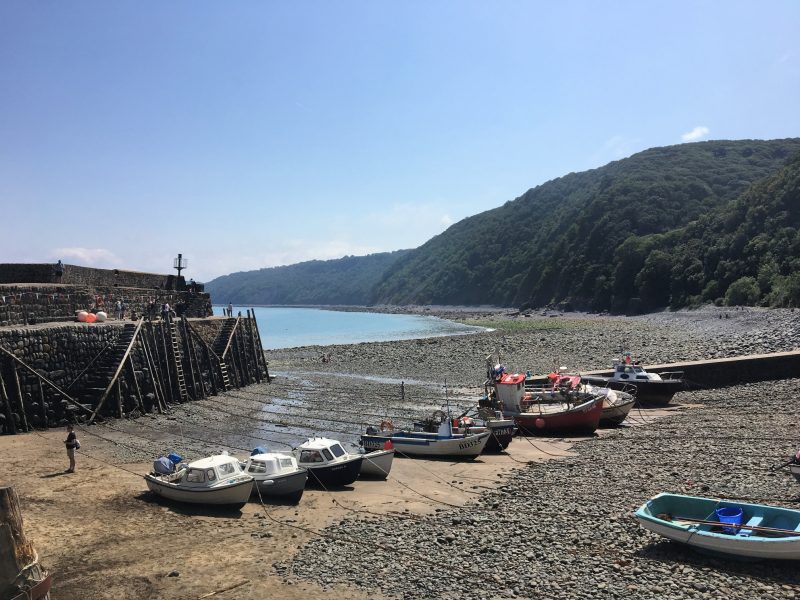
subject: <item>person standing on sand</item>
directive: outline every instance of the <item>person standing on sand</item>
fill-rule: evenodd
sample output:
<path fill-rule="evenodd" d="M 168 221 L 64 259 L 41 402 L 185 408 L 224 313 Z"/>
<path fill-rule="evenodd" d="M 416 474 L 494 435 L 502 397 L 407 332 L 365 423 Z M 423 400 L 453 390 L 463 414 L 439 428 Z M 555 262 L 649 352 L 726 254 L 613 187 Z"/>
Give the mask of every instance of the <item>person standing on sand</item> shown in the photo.
<path fill-rule="evenodd" d="M 64 473 L 74 473 L 75 469 L 75 450 L 80 447 L 72 424 L 67 424 L 66 429 L 68 433 L 67 438 L 64 442 L 66 447 L 67 455 L 69 459 L 69 467 Z"/>

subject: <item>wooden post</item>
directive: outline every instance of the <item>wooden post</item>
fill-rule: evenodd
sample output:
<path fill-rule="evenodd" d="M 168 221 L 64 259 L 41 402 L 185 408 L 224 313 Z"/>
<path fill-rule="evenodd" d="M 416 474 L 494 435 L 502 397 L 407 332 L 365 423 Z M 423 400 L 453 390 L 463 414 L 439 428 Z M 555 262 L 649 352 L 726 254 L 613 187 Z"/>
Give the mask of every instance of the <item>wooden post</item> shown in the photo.
<path fill-rule="evenodd" d="M 269 375 L 268 367 L 268 363 L 264 354 L 264 350 L 262 341 L 260 336 L 260 332 L 255 314 L 254 309 L 251 309 L 253 313 L 254 317 L 253 325 L 255 329 L 256 341 L 258 349 L 258 353 L 261 360 L 264 366 L 266 379 L 268 383 L 271 383 L 271 379 Z"/>
<path fill-rule="evenodd" d="M 167 321 L 162 321 L 160 325 L 160 337 L 161 345 L 159 349 L 163 358 L 162 363 L 164 367 L 168 384 L 169 394 L 167 401 L 172 400 L 176 393 L 177 380 L 173 386 L 172 373 L 169 362 L 169 349 L 167 343 L 167 337 L 166 330 L 169 326 Z M 178 389 L 177 394 L 178 398 L 180 398 L 180 393 Z"/>
<path fill-rule="evenodd" d="M 215 371 L 214 366 L 211 359 L 208 347 L 205 345 L 202 346 L 203 355 L 209 371 L 209 377 L 211 386 L 211 390 L 213 395 L 218 395 L 218 389 L 216 384 Z"/>
<path fill-rule="evenodd" d="M 20 509 L 18 496 L 12 486 L 0 486 L 0 597 L 16 597 L 21 590 L 18 584 L 25 584 L 25 588 L 30 587 L 30 583 L 44 580 L 47 576 L 37 561 L 37 555 L 32 543 L 24 536 L 22 514 Z"/>
<path fill-rule="evenodd" d="M 200 387 L 200 393 L 202 398 L 206 398 L 208 395 L 205 382 L 203 378 L 202 370 L 198 358 L 196 346 L 194 338 L 190 329 L 188 319 L 185 319 L 184 322 L 186 326 L 185 330 L 189 344 L 189 350 L 190 356 L 194 363 L 194 367 L 197 373 L 196 377 Z"/>
<path fill-rule="evenodd" d="M 130 355 L 128 358 L 129 375 L 133 383 L 133 389 L 135 390 L 139 408 L 142 414 L 146 414 L 144 406 L 140 387 L 136 378 L 136 374 L 132 358 Z"/>
<path fill-rule="evenodd" d="M 251 317 L 251 312 L 248 308 L 247 315 L 246 327 L 248 334 L 248 342 L 247 346 L 252 356 L 255 368 L 255 377 L 257 382 L 261 383 L 261 365 L 256 351 L 255 342 L 255 335 L 252 323 L 253 317 Z"/>
<path fill-rule="evenodd" d="M 38 379 L 39 390 L 40 394 L 41 412 L 43 427 L 46 428 L 49 426 L 49 422 L 47 412 L 47 407 L 46 400 L 44 392 L 44 387 L 41 379 Z"/>
<path fill-rule="evenodd" d="M 117 406 L 118 418 L 123 418 L 123 402 L 121 386 L 121 380 L 116 376 L 116 388 Z"/>
<path fill-rule="evenodd" d="M 143 349 L 146 361 L 151 374 L 151 377 L 153 392 L 156 398 L 156 407 L 159 413 L 163 413 L 165 406 L 163 402 L 163 392 L 160 388 L 161 384 L 160 379 L 160 373 L 154 362 L 150 349 L 149 331 L 146 331 L 143 337 Z"/>
<path fill-rule="evenodd" d="M 129 356 L 144 322 L 143 316 L 138 321 L 133 335 L 112 378 L 100 399 L 97 406 L 88 422 L 90 424 L 94 421 L 97 415 L 104 404 L 115 382 L 118 382 L 120 374 L 128 357 Z M 122 417 L 121 396 L 119 384 L 117 388 L 120 418 Z"/>
<path fill-rule="evenodd" d="M 11 434 L 17 434 L 16 423 L 14 418 L 14 414 L 11 408 L 10 402 L 2 375 L 2 361 L 0 361 L 0 394 L 4 403 L 8 423 Z"/>
<path fill-rule="evenodd" d="M 27 370 L 62 396 L 70 403 L 88 414 L 92 414 L 92 411 L 78 402 L 46 377 L 40 374 L 31 367 L 26 364 L 26 363 L 4 348 L 0 347 L 0 352 L 6 355 L 15 362 Z"/>
<path fill-rule="evenodd" d="M 151 322 L 148 322 L 148 327 L 145 338 L 147 342 L 146 348 L 148 353 L 155 384 L 158 388 L 157 396 L 159 401 L 159 411 L 162 412 L 167 409 L 163 380 L 163 375 L 160 364 L 160 358 L 158 354 L 158 346 L 156 342 L 153 325 Z"/>
<path fill-rule="evenodd" d="M 237 336 L 236 344 L 236 348 L 243 370 L 243 375 L 245 383 L 245 386 L 253 382 L 250 372 L 246 350 L 246 343 L 243 343 L 241 339 L 244 335 L 244 327 L 241 327 Z"/>
<path fill-rule="evenodd" d="M 16 364 L 13 364 L 13 370 L 16 390 L 17 392 L 19 406 L 21 414 L 22 425 L 26 433 L 29 429 L 26 413 L 25 406 L 20 383 L 19 375 Z"/>

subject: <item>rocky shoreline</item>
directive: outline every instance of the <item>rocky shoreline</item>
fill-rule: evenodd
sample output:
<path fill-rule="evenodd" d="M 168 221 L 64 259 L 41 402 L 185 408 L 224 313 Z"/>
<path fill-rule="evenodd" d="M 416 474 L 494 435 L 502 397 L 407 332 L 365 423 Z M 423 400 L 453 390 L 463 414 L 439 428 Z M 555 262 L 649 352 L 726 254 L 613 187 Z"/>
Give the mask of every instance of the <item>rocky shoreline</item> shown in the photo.
<path fill-rule="evenodd" d="M 348 584 L 402 598 L 478 598 L 501 597 L 587 598 L 605 597 L 736 598 L 793 598 L 800 593 L 800 572 L 787 565 L 772 563 L 751 564 L 704 557 L 643 530 L 632 518 L 632 510 L 660 491 L 732 498 L 800 508 L 800 488 L 786 472 L 771 473 L 770 466 L 793 453 L 798 443 L 793 406 L 798 380 L 680 393 L 674 403 L 691 408 L 640 427 L 621 428 L 608 437 L 576 442 L 577 458 L 520 467 L 510 479 L 462 508 L 443 507 L 423 518 L 348 518 L 327 529 L 290 560 L 277 563 L 274 568 L 289 581 L 305 578 L 324 586 Z M 433 385 L 427 375 L 444 377 L 465 391 L 479 389 L 488 347 L 494 346 L 511 370 L 543 372 L 557 364 L 604 368 L 619 348 L 636 349 L 649 364 L 789 350 L 797 348 L 798 313 L 788 310 L 706 308 L 702 310 L 623 317 L 559 314 L 501 317 L 526 326 L 503 328 L 473 336 L 327 347 L 333 362 L 318 365 L 317 347 L 270 352 L 273 363 L 290 375 L 299 369 L 312 378 L 346 373 L 421 380 Z M 361 544 L 341 542 L 355 537 Z"/>
<path fill-rule="evenodd" d="M 787 472 L 771 473 L 769 467 L 794 453 L 798 444 L 794 405 L 798 380 L 679 393 L 668 416 L 652 420 L 646 411 L 632 415 L 637 424 L 591 439 L 516 439 L 507 455 L 456 467 L 441 461 L 398 461 L 388 482 L 363 482 L 338 493 L 307 491 L 298 507 L 247 505 L 239 515 L 213 515 L 160 504 L 147 494 L 141 477 L 156 456 L 172 450 L 191 460 L 224 449 L 242 456 L 258 444 L 283 451 L 316 434 L 354 443 L 365 426 L 389 418 L 401 427 L 449 402 L 455 407 L 473 404 L 483 391 L 487 355 L 497 353 L 511 371 L 545 372 L 557 364 L 584 370 L 607 367 L 622 347 L 637 353 L 647 364 L 795 349 L 800 313 L 789 310 L 711 308 L 631 317 L 545 312 L 522 315 L 498 311 L 442 309 L 439 315 L 491 327 L 493 331 L 431 339 L 287 349 L 266 352 L 273 381 L 172 407 L 168 413 L 80 428 L 79 471 L 62 479 L 63 431 L 4 437 L 12 481 L 18 488 L 37 549 L 58 575 L 56 592 L 61 598 L 150 597 L 173 598 L 197 597 L 247 576 L 236 597 L 301 599 L 332 594 L 345 599 L 386 597 L 433 598 L 542 597 L 795 598 L 800 592 L 800 576 L 794 565 L 733 563 L 703 557 L 644 531 L 631 518 L 633 509 L 661 490 L 762 501 L 798 508 L 800 488 Z M 229 559 L 222 567 L 215 562 L 222 542 Z M 75 561 L 74 536 L 83 542 Z"/>

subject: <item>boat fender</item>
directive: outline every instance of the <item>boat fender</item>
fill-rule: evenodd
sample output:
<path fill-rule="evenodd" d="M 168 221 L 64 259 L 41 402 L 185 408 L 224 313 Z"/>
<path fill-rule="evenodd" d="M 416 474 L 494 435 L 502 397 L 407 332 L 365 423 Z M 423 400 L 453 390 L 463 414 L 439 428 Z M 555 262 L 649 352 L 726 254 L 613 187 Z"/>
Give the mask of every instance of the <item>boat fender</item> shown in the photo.
<path fill-rule="evenodd" d="M 394 429 L 393 424 L 391 420 L 385 420 L 381 421 L 380 426 L 381 431 L 393 431 Z"/>
<path fill-rule="evenodd" d="M 534 421 L 535 426 L 540 429 L 544 428 L 546 423 L 544 419 L 540 417 Z"/>

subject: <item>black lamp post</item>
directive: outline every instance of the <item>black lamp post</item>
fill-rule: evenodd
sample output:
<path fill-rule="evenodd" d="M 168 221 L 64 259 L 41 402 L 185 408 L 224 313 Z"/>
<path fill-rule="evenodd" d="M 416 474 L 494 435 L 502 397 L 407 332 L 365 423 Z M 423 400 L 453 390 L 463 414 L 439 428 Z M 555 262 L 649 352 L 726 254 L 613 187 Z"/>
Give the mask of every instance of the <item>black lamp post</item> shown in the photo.
<path fill-rule="evenodd" d="M 177 258 L 174 259 L 174 267 L 178 272 L 178 276 L 179 278 L 182 270 L 188 267 L 188 259 L 184 259 L 181 253 L 179 253 Z"/>

